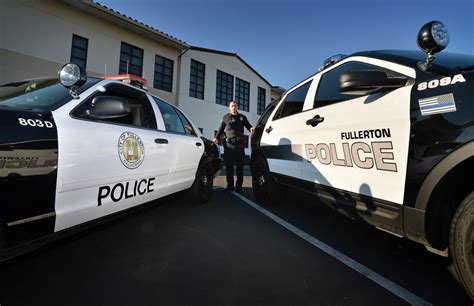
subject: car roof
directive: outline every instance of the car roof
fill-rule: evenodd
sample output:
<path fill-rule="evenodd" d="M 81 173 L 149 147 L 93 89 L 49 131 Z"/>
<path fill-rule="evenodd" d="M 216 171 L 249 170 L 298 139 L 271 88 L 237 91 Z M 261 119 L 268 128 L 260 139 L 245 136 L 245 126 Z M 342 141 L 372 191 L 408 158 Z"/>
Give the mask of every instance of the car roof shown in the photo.
<path fill-rule="evenodd" d="M 417 67 L 418 62 L 426 60 L 426 54 L 420 50 L 379 50 L 375 51 L 364 51 L 351 54 L 351 56 L 363 56 L 394 62 L 405 66 L 409 66 L 414 68 Z M 474 56 L 467 54 L 461 54 L 446 52 L 441 52 L 435 55 L 435 59 L 432 64 L 443 68 L 452 69 L 459 69 L 460 67 L 473 66 L 474 64 Z"/>

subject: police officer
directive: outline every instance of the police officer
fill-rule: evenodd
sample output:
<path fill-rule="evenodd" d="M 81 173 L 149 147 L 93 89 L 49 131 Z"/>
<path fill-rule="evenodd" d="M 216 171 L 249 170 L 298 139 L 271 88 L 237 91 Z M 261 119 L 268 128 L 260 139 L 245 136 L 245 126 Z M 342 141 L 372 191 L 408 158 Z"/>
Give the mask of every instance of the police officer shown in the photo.
<path fill-rule="evenodd" d="M 248 129 L 252 136 L 255 130 L 249 122 L 245 115 L 238 113 L 238 104 L 234 101 L 230 101 L 229 106 L 230 112 L 224 116 L 220 125 L 218 132 L 213 140 L 215 144 L 218 144 L 218 140 L 223 134 L 225 132 L 224 157 L 226 168 L 227 187 L 225 191 L 230 191 L 234 190 L 234 185 L 233 174 L 234 162 L 236 165 L 237 178 L 236 185 L 236 191 L 240 193 L 242 192 L 243 175 L 243 169 L 245 157 L 244 148 L 245 148 L 244 135 L 244 127 Z"/>

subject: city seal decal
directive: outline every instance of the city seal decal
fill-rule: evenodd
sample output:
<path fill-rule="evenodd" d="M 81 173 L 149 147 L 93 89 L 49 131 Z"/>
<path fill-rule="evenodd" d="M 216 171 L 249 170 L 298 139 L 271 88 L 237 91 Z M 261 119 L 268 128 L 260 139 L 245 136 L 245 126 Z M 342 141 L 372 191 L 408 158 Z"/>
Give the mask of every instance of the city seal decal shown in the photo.
<path fill-rule="evenodd" d="M 138 135 L 131 132 L 124 132 L 119 136 L 118 147 L 118 154 L 121 161 L 123 165 L 127 168 L 131 169 L 135 169 L 139 167 L 143 161 L 145 156 L 145 150 L 143 142 Z"/>

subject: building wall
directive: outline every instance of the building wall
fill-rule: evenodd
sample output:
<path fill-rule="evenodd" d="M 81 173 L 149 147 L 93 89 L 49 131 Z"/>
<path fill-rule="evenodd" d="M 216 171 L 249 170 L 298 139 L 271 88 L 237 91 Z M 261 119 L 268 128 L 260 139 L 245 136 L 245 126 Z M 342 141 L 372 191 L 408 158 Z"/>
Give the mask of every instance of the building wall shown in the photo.
<path fill-rule="evenodd" d="M 97 76 L 118 74 L 122 41 L 144 50 L 143 65 L 143 77 L 147 79 L 149 91 L 159 96 L 168 102 L 179 106 L 193 121 L 197 126 L 203 129 L 204 136 L 212 139 L 224 114 L 228 113 L 228 106 L 216 104 L 216 76 L 218 69 L 234 76 L 234 98 L 235 96 L 235 81 L 237 77 L 250 83 L 249 112 L 243 112 L 254 126 L 259 118 L 257 114 L 257 87 L 266 89 L 266 106 L 271 102 L 272 94 L 271 86 L 235 56 L 212 52 L 190 49 L 181 54 L 180 50 L 173 48 L 145 35 L 136 33 L 126 26 L 118 25 L 57 0 L 0 0 L 2 3 L 0 11 L 0 84 L 22 79 L 46 76 L 56 76 L 61 66 L 70 61 L 73 33 L 88 39 L 87 62 L 86 69 L 89 75 Z M 153 89 L 155 53 L 174 61 L 172 92 Z M 204 100 L 197 99 L 189 96 L 190 69 L 191 58 L 206 65 Z M 246 153 L 251 153 L 247 148 Z"/>
<path fill-rule="evenodd" d="M 118 74 L 119 67 L 121 43 L 122 41 L 144 50 L 143 65 L 143 77 L 149 81 L 149 90 L 171 103 L 176 103 L 178 59 L 180 51 L 162 44 L 145 36 L 96 17 L 59 1 L 49 0 L 36 1 L 32 0 L 22 0 L 18 1 L 8 0 L 3 2 L 0 16 L 0 83 L 26 78 L 56 75 L 61 66 L 70 60 L 73 33 L 88 39 L 87 65 L 86 69 L 90 75 L 109 75 Z M 153 88 L 155 54 L 161 55 L 174 61 L 173 82 L 173 88 L 171 93 Z"/>
<path fill-rule="evenodd" d="M 190 114 L 192 121 L 199 127 L 203 129 L 203 135 L 211 140 L 214 136 L 214 131 L 218 129 L 220 123 L 222 118 L 229 110 L 227 106 L 216 104 L 216 84 L 217 70 L 225 72 L 234 76 L 234 99 L 235 97 L 235 81 L 237 77 L 250 83 L 249 94 L 249 112 L 238 110 L 245 115 L 254 127 L 259 117 L 257 114 L 257 99 L 258 87 L 266 89 L 266 98 L 265 105 L 269 104 L 271 100 L 271 87 L 246 65 L 236 57 L 216 53 L 190 49 L 182 55 L 181 62 L 180 90 L 178 100 L 178 105 L 185 113 Z M 204 100 L 199 99 L 189 96 L 190 73 L 191 59 L 198 61 L 205 64 L 205 73 Z M 246 155 L 250 154 L 250 149 L 246 149 Z M 245 132 L 248 136 L 248 131 Z"/>

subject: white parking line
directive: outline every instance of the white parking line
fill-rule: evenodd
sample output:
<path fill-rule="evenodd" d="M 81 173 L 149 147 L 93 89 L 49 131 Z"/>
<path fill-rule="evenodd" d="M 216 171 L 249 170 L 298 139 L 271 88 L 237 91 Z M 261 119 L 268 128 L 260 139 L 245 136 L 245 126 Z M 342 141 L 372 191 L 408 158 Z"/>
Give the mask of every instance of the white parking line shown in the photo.
<path fill-rule="evenodd" d="M 382 276 L 333 248 L 294 226 L 240 194 L 233 192 L 232 193 L 243 201 L 285 228 L 289 230 L 298 236 L 324 252 L 330 255 L 342 263 L 363 275 L 389 291 L 412 305 L 431 305 L 430 303 L 417 296 Z"/>

